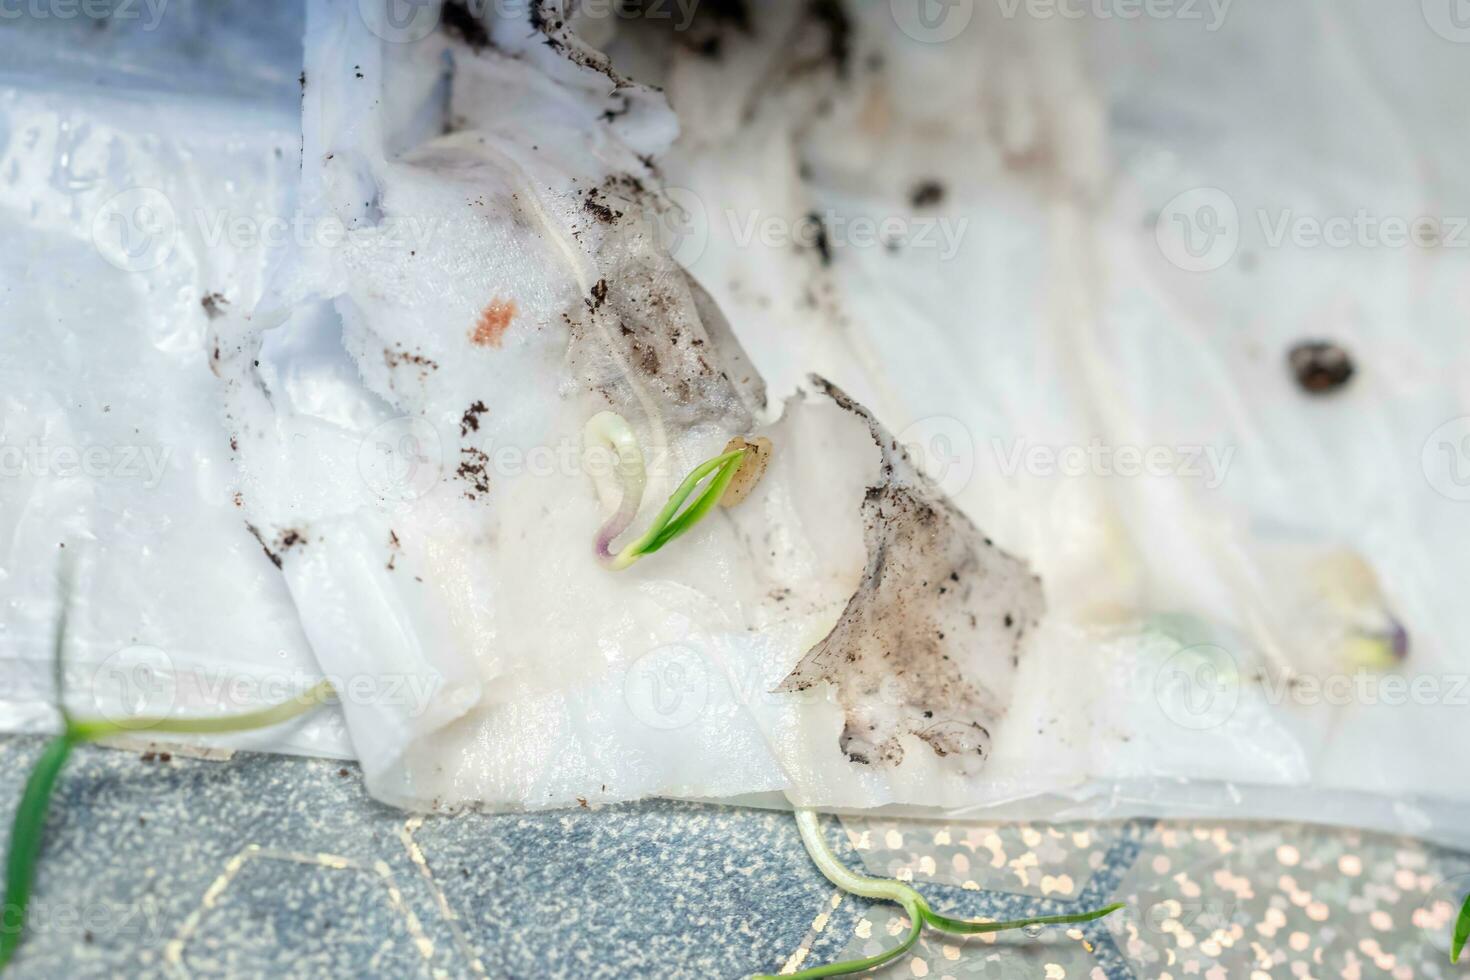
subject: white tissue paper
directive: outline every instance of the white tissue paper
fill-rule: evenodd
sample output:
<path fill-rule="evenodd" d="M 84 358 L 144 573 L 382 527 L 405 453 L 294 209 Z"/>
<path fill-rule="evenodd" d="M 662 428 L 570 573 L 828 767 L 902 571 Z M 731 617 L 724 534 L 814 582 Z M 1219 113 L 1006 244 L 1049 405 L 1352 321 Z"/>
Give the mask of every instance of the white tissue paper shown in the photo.
<path fill-rule="evenodd" d="M 1470 736 L 1470 612 L 1450 591 L 1470 575 L 1470 416 L 1465 133 L 1451 124 L 1465 79 L 1453 24 L 1357 2 L 1286 10 L 1201 5 L 1198 17 L 1069 19 L 1025 6 L 950 4 L 951 21 L 911 21 L 896 4 L 749 5 L 743 18 L 562 17 L 554 4 L 421 7 L 319 1 L 263 19 L 232 8 L 171 7 L 154 29 L 47 24 L 0 37 L 0 202 L 6 331 L 0 335 L 1 727 L 53 727 L 52 648 L 63 568 L 72 586 L 64 678 L 76 714 L 242 710 L 332 677 L 342 704 L 295 726 L 226 744 L 359 758 L 376 796 L 412 808 L 527 808 L 661 796 L 1054 818 L 1173 814 L 1330 820 L 1470 843 L 1451 747 Z M 581 423 L 607 406 L 632 419 L 652 463 L 640 527 L 686 471 L 737 435 L 766 434 L 776 451 L 756 494 L 630 570 L 608 572 L 590 546 L 618 493 L 579 462 Z M 1343 346 L 1356 370 L 1341 391 L 1307 394 L 1286 366 L 1287 350 L 1313 338 Z"/>

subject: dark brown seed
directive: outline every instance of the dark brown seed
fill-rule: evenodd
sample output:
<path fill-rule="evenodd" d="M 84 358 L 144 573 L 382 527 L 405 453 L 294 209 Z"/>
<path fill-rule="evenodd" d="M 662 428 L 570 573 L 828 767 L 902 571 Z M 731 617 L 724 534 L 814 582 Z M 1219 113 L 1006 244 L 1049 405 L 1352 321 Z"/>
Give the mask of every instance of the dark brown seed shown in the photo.
<path fill-rule="evenodd" d="M 1295 345 L 1288 354 L 1288 363 L 1299 385 L 1303 390 L 1313 394 L 1322 394 L 1334 391 L 1346 385 L 1356 371 L 1351 357 L 1345 349 L 1333 343 L 1325 341 L 1304 341 Z"/>

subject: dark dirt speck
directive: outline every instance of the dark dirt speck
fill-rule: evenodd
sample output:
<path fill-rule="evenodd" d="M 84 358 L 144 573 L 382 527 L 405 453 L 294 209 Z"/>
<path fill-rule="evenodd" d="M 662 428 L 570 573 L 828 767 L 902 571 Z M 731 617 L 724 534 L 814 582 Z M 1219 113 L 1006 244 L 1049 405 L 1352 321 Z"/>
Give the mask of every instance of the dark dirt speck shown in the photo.
<path fill-rule="evenodd" d="M 490 37 L 483 22 L 470 7 L 468 0 L 449 0 L 443 5 L 440 16 L 442 27 L 446 33 L 461 40 L 473 50 L 478 52 L 490 44 Z"/>
<path fill-rule="evenodd" d="M 460 427 L 461 435 L 465 436 L 471 431 L 478 431 L 480 423 L 478 418 L 489 410 L 483 401 L 477 400 L 468 407 L 462 417 Z"/>
<path fill-rule="evenodd" d="M 913 207 L 922 208 L 936 206 L 942 202 L 946 193 L 944 186 L 936 180 L 924 180 L 917 184 L 911 192 L 910 200 Z"/>
<path fill-rule="evenodd" d="M 204 295 L 201 300 L 201 305 L 208 318 L 212 320 L 223 315 L 225 306 L 229 305 L 227 300 L 220 292 L 212 292 Z"/>

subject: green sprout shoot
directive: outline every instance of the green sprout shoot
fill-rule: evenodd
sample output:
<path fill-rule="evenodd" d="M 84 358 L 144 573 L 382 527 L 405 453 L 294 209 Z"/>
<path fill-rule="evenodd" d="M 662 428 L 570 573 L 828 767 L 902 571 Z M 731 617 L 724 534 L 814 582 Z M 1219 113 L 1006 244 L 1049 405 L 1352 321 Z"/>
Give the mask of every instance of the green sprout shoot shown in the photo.
<path fill-rule="evenodd" d="M 1457 917 L 1453 935 L 1450 955 L 1451 963 L 1458 963 L 1462 952 L 1467 941 L 1470 937 L 1470 895 L 1467 895 Z"/>
<path fill-rule="evenodd" d="M 29 775 L 13 821 L 6 864 L 4 905 L 0 907 L 0 972 L 9 964 L 22 938 L 50 798 L 67 759 L 76 745 L 111 737 L 145 731 L 172 733 L 211 734 L 246 731 L 275 726 L 300 716 L 328 698 L 333 693 L 330 684 L 323 680 L 298 696 L 271 707 L 229 716 L 190 718 L 141 718 L 119 721 L 74 719 L 61 703 L 60 709 L 64 724 L 63 733 L 51 739 Z M 64 607 L 57 630 L 54 662 L 59 665 L 63 648 L 66 616 Z"/>
<path fill-rule="evenodd" d="M 630 526 L 641 505 L 646 483 L 646 473 L 642 453 L 635 435 L 625 419 L 616 413 L 603 411 L 592 417 L 584 428 L 584 443 L 589 450 L 596 448 L 609 449 L 616 455 L 621 497 L 617 510 L 597 532 L 594 550 L 599 560 L 613 571 L 626 568 L 642 557 L 653 553 L 691 529 L 723 498 L 747 456 L 758 451 L 756 446 L 743 443 L 704 462 L 694 468 L 676 489 L 644 533 L 614 554 L 611 547 L 614 540 Z"/>
<path fill-rule="evenodd" d="M 1030 926 L 1077 924 L 1099 919 L 1123 907 L 1120 902 L 1087 913 L 1038 917 L 1012 921 L 986 922 L 949 918 L 933 911 L 922 896 L 912 887 L 896 880 L 875 878 L 852 871 L 841 863 L 828 845 L 822 833 L 816 811 L 798 808 L 795 815 L 802 840 L 813 861 L 829 881 L 846 892 L 860 897 L 895 902 L 903 908 L 911 926 L 903 940 L 895 947 L 870 957 L 810 968 L 790 975 L 761 975 L 754 980 L 786 980 L 847 975 L 871 970 L 890 962 L 907 953 L 917 942 L 925 925 L 950 934 L 967 935 L 996 932 Z"/>

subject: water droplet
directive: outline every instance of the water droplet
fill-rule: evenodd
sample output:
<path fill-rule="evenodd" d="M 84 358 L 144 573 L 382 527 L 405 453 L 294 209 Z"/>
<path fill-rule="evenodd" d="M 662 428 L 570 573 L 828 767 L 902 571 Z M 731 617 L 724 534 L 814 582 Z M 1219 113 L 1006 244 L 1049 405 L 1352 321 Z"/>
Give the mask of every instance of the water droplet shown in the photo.
<path fill-rule="evenodd" d="M 1041 936 L 1044 930 L 1044 926 L 1037 924 L 1031 924 L 1023 927 L 1022 931 L 1029 939 L 1035 939 Z"/>

